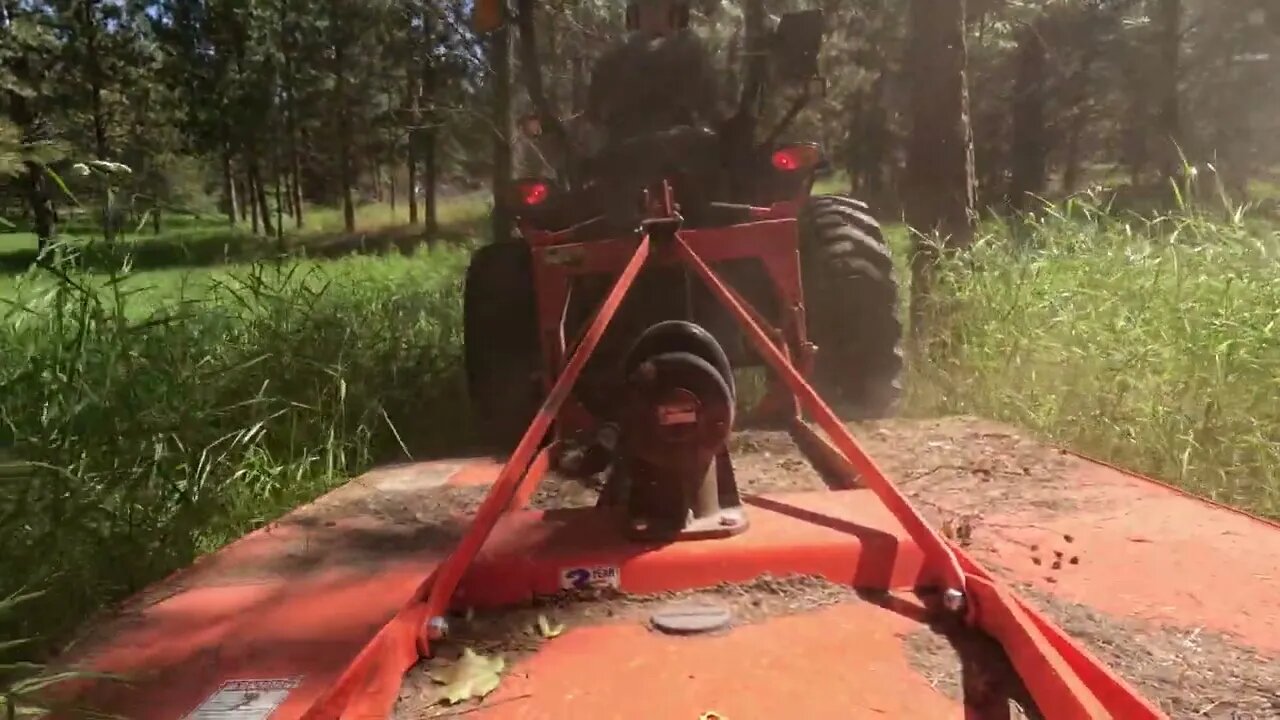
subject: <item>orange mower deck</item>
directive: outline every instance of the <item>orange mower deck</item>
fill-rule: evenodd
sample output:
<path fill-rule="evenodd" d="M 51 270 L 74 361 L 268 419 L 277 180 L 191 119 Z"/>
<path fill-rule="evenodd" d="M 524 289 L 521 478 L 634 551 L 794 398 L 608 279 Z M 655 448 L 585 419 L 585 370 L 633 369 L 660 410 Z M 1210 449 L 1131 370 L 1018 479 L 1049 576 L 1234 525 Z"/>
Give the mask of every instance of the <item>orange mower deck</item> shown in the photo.
<path fill-rule="evenodd" d="M 368 646 L 383 653 L 389 664 L 364 681 L 350 680 L 352 706 L 362 706 L 391 687 L 398 695 L 402 671 L 392 663 L 394 626 L 386 622 L 411 599 L 449 546 L 440 538 L 410 539 L 375 562 L 350 548 L 352 526 L 390 538 L 406 530 L 386 517 L 349 511 L 342 522 L 311 524 L 306 517 L 347 497 L 428 497 L 454 486 L 491 483 L 498 469 L 486 460 L 461 463 L 428 463 L 371 475 L 265 528 L 140 595 L 68 654 L 68 660 L 136 678 L 130 686 L 105 681 L 83 687 L 78 701 L 121 716 L 143 720 L 186 717 L 230 680 L 295 679 L 297 684 L 269 718 L 283 720 L 306 716 Z M 772 710 L 838 717 L 958 717 L 963 708 L 910 662 L 906 637 L 922 627 L 918 618 L 869 604 L 849 603 L 745 625 L 711 638 L 673 638 L 649 632 L 637 619 L 569 628 L 530 657 L 515 662 L 500 687 L 471 718 L 694 717 L 713 709 L 728 718 L 782 717 Z M 1230 635 L 1264 655 L 1280 656 L 1280 618 L 1271 599 L 1280 595 L 1280 537 L 1270 524 L 1183 495 L 1158 484 L 1088 461 L 1078 461 L 1054 488 L 1063 497 L 1085 493 L 1094 509 L 1083 511 L 1012 512 L 989 520 L 1004 529 L 976 554 L 1005 580 L 1037 585 L 1048 594 L 1120 617 L 1137 617 L 1192 632 L 1199 627 Z M 1072 534 L 1080 564 L 1051 584 L 1046 568 L 1029 562 L 1028 545 L 1060 540 L 1064 530 Z M 821 516 L 832 521 L 876 503 L 866 490 L 832 494 L 841 510 Z M 862 548 L 864 568 L 869 553 L 901 555 L 908 543 L 891 550 L 888 540 Z M 663 561 L 639 555 L 621 565 L 624 584 L 633 576 L 629 568 Z M 822 497 L 816 493 L 780 498 L 792 506 Z M 634 692 L 636 688 L 660 686 L 664 692 Z M 752 506 L 753 519 L 771 512 Z"/>
<path fill-rule="evenodd" d="M 648 605 L 627 606 L 573 623 L 565 634 L 517 653 L 501 687 L 479 706 L 446 711 L 484 717 L 723 717 L 1008 717 L 1008 693 L 1021 692 L 1048 718 L 1162 718 L 1161 711 L 1008 586 L 1010 580 L 1096 607 L 1236 634 L 1265 652 L 1273 644 L 1280 549 L 1273 526 L 1090 463 L 1053 485 L 1061 497 L 1086 497 L 1089 504 L 1048 502 L 998 508 L 983 520 L 995 532 L 967 551 L 939 532 L 812 390 L 743 304 L 678 233 L 660 246 L 644 236 L 551 388 L 546 402 L 462 531 L 403 512 L 336 514 L 313 510 L 269 532 L 255 534 L 135 603 L 132 610 L 79 651 L 94 668 L 134 675 L 133 688 L 96 685 L 84 696 L 107 709 L 138 718 L 377 718 L 389 716 L 414 688 L 403 677 L 421 659 L 456 651 L 444 624 L 467 625 L 455 613 L 477 607 L 515 612 L 530 600 L 600 578 L 626 593 L 699 592 L 765 577 L 817 576 L 850 589 L 876 592 L 874 603 L 847 597 L 800 611 L 754 614 L 750 596 L 737 609 L 735 628 L 689 639 L 651 635 L 644 626 Z M 727 308 L 818 430 L 797 418 L 793 436 L 838 492 L 747 495 L 750 529 L 731 538 L 647 545 L 627 542 L 602 510 L 526 510 L 551 465 L 552 450 L 539 444 L 640 269 L 651 257 L 685 264 Z M 960 650 L 960 692 L 948 695 L 912 662 L 907 636 L 927 622 L 996 648 L 1005 666 Z M 456 465 L 428 465 L 429 481 L 407 474 L 374 481 L 379 491 L 410 494 L 453 483 L 483 486 L 485 472 Z"/>

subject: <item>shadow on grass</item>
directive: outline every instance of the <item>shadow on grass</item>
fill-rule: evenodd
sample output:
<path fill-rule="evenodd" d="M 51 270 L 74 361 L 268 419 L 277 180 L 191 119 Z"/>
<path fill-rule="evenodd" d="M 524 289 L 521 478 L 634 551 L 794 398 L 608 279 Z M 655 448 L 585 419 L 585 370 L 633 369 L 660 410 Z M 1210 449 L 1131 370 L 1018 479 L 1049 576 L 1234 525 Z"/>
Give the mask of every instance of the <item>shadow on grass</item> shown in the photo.
<path fill-rule="evenodd" d="M 410 256 L 421 246 L 439 242 L 458 244 L 467 242 L 483 232 L 483 220 L 450 224 L 429 235 L 421 225 L 399 225 L 349 233 L 343 231 L 285 235 L 283 242 L 232 228 L 208 232 L 167 234 L 153 237 L 131 237 L 118 243 L 114 252 L 99 242 L 82 244 L 72 240 L 67 244 L 75 249 L 76 263 L 85 270 L 106 270 L 118 265 L 119 251 L 128 252 L 135 270 L 199 268 L 258 261 L 284 256 L 317 259 L 334 259 L 357 255 L 384 255 L 395 252 Z M 0 274 L 21 274 L 37 264 L 39 256 L 35 247 L 0 252 Z"/>

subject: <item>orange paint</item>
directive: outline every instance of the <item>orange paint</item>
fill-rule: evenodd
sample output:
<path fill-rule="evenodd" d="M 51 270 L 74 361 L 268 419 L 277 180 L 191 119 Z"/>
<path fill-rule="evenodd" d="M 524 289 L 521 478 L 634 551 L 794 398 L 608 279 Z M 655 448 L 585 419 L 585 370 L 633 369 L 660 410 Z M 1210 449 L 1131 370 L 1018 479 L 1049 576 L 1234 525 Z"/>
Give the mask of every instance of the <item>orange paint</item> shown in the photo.
<path fill-rule="evenodd" d="M 908 661 L 902 636 L 920 627 L 912 621 L 867 603 L 855 602 L 736 628 L 722 634 L 681 638 L 650 632 L 638 622 L 575 628 L 546 643 L 535 656 L 512 666 L 502 686 L 486 702 L 491 708 L 470 715 L 485 720 L 560 720 L 569 718 L 659 720 L 694 720 L 709 710 L 733 720 L 768 718 L 960 718 L 961 705 L 938 691 Z"/>
<path fill-rule="evenodd" d="M 502 468 L 502 463 L 492 459 L 479 459 L 463 467 L 449 477 L 447 481 L 447 485 L 460 487 L 477 486 L 488 486 L 493 484 Z"/>
<path fill-rule="evenodd" d="M 771 495 L 749 499 L 749 530 L 726 539 L 647 546 L 629 543 L 622 534 L 622 520 L 590 508 L 547 511 L 522 511 L 504 515 L 459 587 L 454 606 L 494 607 L 521 602 L 535 595 L 559 592 L 562 572 L 569 567 L 620 566 L 622 589 L 632 593 L 650 593 L 753 580 L 761 575 L 813 574 L 865 589 L 913 588 L 922 576 L 924 557 L 899 524 L 868 490 Z"/>
<path fill-rule="evenodd" d="M 982 518 L 982 541 L 973 553 L 985 564 L 1003 569 L 1002 575 L 1026 580 L 1064 600 L 1080 603 L 1111 615 L 1159 622 L 1190 630 L 1202 628 L 1230 634 L 1242 642 L 1270 654 L 1280 653 L 1280 533 L 1272 524 L 1174 492 L 1155 484 L 1101 465 L 1088 464 L 1064 482 L 1064 497 L 1078 496 L 1077 507 L 1058 510 L 1011 509 Z M 1062 568 L 1052 572 L 1053 550 L 1063 552 Z M 1042 566 L 1033 565 L 1032 556 L 1042 555 Z"/>

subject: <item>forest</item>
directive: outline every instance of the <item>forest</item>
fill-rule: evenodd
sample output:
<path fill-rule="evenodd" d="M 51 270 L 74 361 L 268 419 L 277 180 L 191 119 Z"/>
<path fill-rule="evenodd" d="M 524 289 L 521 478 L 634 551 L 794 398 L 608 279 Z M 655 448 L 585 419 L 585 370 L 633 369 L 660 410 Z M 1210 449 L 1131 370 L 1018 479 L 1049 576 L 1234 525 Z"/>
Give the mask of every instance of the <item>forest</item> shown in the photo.
<path fill-rule="evenodd" d="M 382 461 L 444 454 L 468 442 L 461 362 L 461 276 L 472 248 L 510 231 L 491 198 L 539 163 L 542 150 L 516 132 L 516 119 L 532 112 L 569 121 L 583 113 L 593 62 L 621 33 L 624 3 L 607 0 L 516 1 L 510 11 L 518 27 L 475 33 L 469 0 L 0 0 L 0 538 L 0 638 L 41 638 L 21 650 L 44 660 L 92 614 Z M 1280 518 L 1280 279 L 1280 2 L 1265 0 L 813 0 L 827 18 L 821 65 L 827 88 L 782 138 L 818 141 L 832 163 L 821 187 L 868 200 L 888 229 L 902 276 L 911 278 L 911 322 L 929 337 L 911 351 L 905 414 L 990 416 L 1260 515 Z M 710 0 L 697 4 L 692 23 L 712 47 L 728 106 L 769 18 L 808 6 L 796 0 Z M 531 79 L 542 86 L 543 108 L 528 91 Z"/>

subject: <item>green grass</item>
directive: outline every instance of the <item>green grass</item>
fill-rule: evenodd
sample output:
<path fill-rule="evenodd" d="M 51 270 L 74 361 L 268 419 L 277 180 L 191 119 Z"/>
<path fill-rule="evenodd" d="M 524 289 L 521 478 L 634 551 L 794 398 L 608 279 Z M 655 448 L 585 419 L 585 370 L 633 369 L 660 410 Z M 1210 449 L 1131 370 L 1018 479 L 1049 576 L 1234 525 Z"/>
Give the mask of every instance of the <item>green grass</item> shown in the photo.
<path fill-rule="evenodd" d="M 119 264 L 119 252 L 127 252 L 135 269 L 205 268 L 272 258 L 285 254 L 308 257 L 340 257 L 354 253 L 378 253 L 411 248 L 429 239 L 457 242 L 483 235 L 490 202 L 482 193 L 451 197 L 438 208 L 439 230 L 430 239 L 421 225 L 408 225 L 406 208 L 401 204 L 393 213 L 387 204 L 372 204 L 358 207 L 355 233 L 345 232 L 342 211 L 329 208 L 309 208 L 303 228 L 297 229 L 287 217 L 283 239 L 253 234 L 247 224 L 229 225 L 223 216 L 167 216 L 162 233 L 153 235 L 150 227 L 132 227 L 117 237 L 115 246 L 108 249 L 95 225 L 92 213 L 64 218 L 57 241 L 80 256 L 78 262 L 88 269 L 104 270 Z M 36 263 L 36 236 L 28 232 L 0 233 L 0 274 L 19 274 Z M 5 282 L 0 278 L 0 295 Z"/>
<path fill-rule="evenodd" d="M 1019 229 L 1016 242 L 1006 229 L 987 227 L 973 253 L 946 268 L 951 298 L 943 334 L 948 342 L 913 362 L 909 408 L 915 414 L 963 413 L 991 417 L 1025 427 L 1076 449 L 1149 474 L 1221 502 L 1280 518 L 1280 337 L 1280 233 L 1257 224 L 1214 221 L 1192 213 L 1143 222 L 1123 222 L 1077 207 L 1073 216 L 1053 215 Z"/>
<path fill-rule="evenodd" d="M 62 278 L 41 267 L 11 278 L 0 289 L 0 538 L 0 598 L 23 589 L 44 589 L 48 599 L 0 621 L 0 637 L 63 638 L 94 612 L 336 485 L 377 462 L 455 451 L 467 443 L 464 391 L 460 378 L 461 316 L 459 284 L 469 253 L 467 243 L 408 246 L 412 253 L 348 254 L 336 259 L 295 258 L 206 268 L 119 272 L 72 269 Z M 475 202 L 441 213 L 448 222 L 473 222 Z"/>

